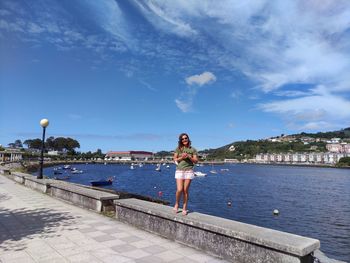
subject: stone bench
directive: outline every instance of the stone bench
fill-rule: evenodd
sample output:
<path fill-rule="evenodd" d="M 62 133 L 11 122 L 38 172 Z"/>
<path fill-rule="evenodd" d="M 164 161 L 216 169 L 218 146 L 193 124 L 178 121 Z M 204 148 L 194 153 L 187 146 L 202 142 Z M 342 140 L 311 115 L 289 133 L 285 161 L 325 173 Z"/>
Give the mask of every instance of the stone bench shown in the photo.
<path fill-rule="evenodd" d="M 119 195 L 109 193 L 84 187 L 79 185 L 51 180 L 49 194 L 54 197 L 64 200 L 79 206 L 99 212 L 109 211 L 114 210 L 114 206 L 113 201 L 119 199 Z"/>
<path fill-rule="evenodd" d="M 10 173 L 10 170 L 9 169 L 5 169 L 1 168 L 0 170 L 0 174 L 7 175 L 11 174 Z"/>
<path fill-rule="evenodd" d="M 258 262 L 309 263 L 313 262 L 313 258 L 312 253 L 321 246 L 318 240 L 283 232 L 208 215 L 194 212 L 184 216 L 180 213 L 174 214 L 171 207 L 144 201 L 135 199 L 114 200 L 116 207 L 116 218 L 121 221 L 128 223 L 140 228 L 193 247 L 198 248 L 218 256 L 232 262 Z"/>

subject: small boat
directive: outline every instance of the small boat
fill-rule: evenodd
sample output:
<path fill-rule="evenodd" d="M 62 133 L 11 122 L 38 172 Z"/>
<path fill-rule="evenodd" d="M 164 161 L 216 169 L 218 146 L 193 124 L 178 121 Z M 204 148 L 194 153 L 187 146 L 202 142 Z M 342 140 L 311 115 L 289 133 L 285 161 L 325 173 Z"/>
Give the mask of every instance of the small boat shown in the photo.
<path fill-rule="evenodd" d="M 70 176 L 65 176 L 61 177 L 53 177 L 54 180 L 66 180 L 70 179 Z"/>
<path fill-rule="evenodd" d="M 133 170 L 134 168 L 133 164 L 131 164 L 130 169 Z"/>
<path fill-rule="evenodd" d="M 54 175 L 62 174 L 62 171 L 56 170 L 54 170 Z"/>
<path fill-rule="evenodd" d="M 215 170 L 213 165 L 212 164 L 212 168 L 209 172 L 213 174 L 217 174 L 218 172 Z"/>
<path fill-rule="evenodd" d="M 71 173 L 74 174 L 80 174 L 84 172 L 82 170 L 78 170 L 78 169 L 74 167 L 72 168 L 71 169 Z"/>
<path fill-rule="evenodd" d="M 106 180 L 90 181 L 90 183 L 92 186 L 96 186 L 111 185 L 113 182 L 113 178 L 111 177 L 107 178 Z"/>
<path fill-rule="evenodd" d="M 70 165 L 65 165 L 64 164 L 63 169 L 70 169 L 71 168 Z"/>
<path fill-rule="evenodd" d="M 226 168 L 223 168 L 219 170 L 224 172 L 226 171 L 228 171 L 230 170 Z"/>
<path fill-rule="evenodd" d="M 157 164 L 157 168 L 155 170 L 160 172 L 161 170 L 161 165 L 159 164 Z"/>
<path fill-rule="evenodd" d="M 200 171 L 195 171 L 194 174 L 195 176 L 200 177 L 205 177 L 207 174 Z"/>

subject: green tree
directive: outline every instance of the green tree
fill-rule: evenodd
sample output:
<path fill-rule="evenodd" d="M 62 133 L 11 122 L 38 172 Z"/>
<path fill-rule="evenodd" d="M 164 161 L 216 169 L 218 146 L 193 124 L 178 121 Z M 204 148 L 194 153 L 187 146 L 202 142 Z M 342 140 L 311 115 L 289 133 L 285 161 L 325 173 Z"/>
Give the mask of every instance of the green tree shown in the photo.
<path fill-rule="evenodd" d="M 341 166 L 339 167 L 346 166 L 350 166 L 350 157 L 342 157 L 344 158 L 340 158 L 339 162 L 338 160 L 337 166 Z"/>
<path fill-rule="evenodd" d="M 30 149 L 41 149 L 41 145 L 42 143 L 41 139 L 37 138 L 38 139 L 29 139 L 25 140 L 23 144 L 28 145 L 26 146 Z"/>
<path fill-rule="evenodd" d="M 56 139 L 52 136 L 50 136 L 50 137 L 46 139 L 45 145 L 46 149 L 53 150 L 55 149 L 55 145 L 54 140 Z"/>

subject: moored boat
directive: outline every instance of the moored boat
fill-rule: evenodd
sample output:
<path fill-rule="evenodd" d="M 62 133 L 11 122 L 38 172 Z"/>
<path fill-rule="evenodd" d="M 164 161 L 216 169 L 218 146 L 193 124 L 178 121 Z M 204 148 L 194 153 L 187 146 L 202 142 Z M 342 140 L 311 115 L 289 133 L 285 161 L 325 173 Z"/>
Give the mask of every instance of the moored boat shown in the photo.
<path fill-rule="evenodd" d="M 89 183 L 93 186 L 98 186 L 111 185 L 113 183 L 113 179 L 114 178 L 110 177 L 104 180 L 89 181 L 91 182 Z"/>
<path fill-rule="evenodd" d="M 195 171 L 194 174 L 195 176 L 200 177 L 205 177 L 207 174 L 200 171 Z"/>

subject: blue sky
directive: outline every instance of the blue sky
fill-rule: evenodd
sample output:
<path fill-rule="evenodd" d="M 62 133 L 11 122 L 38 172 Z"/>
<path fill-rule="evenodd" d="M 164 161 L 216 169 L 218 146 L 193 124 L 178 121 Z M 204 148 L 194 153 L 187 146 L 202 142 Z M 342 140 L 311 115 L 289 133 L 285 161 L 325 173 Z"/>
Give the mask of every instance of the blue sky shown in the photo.
<path fill-rule="evenodd" d="M 238 140 L 259 139 L 282 134 L 336 130 L 350 126 L 350 3 L 346 0 L 331 1 L 301 0 L 196 1 L 106 0 L 102 1 L 84 0 L 1 0 L 0 5 L 0 144 L 5 146 L 17 139 L 41 138 L 40 120 L 47 117 L 50 122 L 46 136 L 77 138 L 81 145 L 81 151 L 135 150 L 157 151 L 174 149 L 180 132 L 188 132 L 194 145 L 199 150 L 219 147 Z"/>

